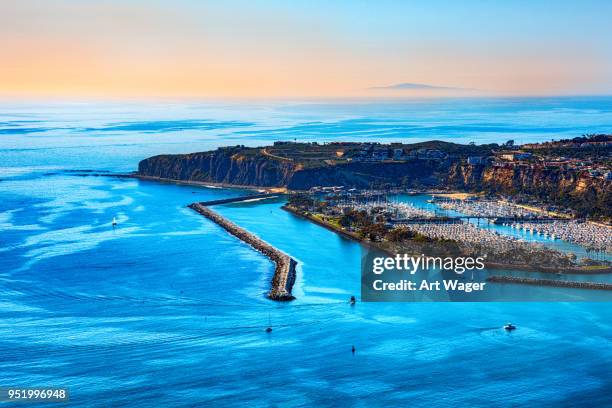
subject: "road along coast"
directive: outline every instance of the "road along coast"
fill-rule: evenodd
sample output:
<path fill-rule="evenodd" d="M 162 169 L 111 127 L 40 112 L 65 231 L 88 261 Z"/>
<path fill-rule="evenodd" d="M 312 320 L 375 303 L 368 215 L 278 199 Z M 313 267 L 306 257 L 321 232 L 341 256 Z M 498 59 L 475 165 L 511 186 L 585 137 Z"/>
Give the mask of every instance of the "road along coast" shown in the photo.
<path fill-rule="evenodd" d="M 220 226 L 228 232 L 251 246 L 258 251 L 265 255 L 275 263 L 275 270 L 268 296 L 271 300 L 284 301 L 293 300 L 292 290 L 296 277 L 296 272 L 295 270 L 297 262 L 286 254 L 230 221 L 201 203 L 194 203 L 187 206 Z"/>

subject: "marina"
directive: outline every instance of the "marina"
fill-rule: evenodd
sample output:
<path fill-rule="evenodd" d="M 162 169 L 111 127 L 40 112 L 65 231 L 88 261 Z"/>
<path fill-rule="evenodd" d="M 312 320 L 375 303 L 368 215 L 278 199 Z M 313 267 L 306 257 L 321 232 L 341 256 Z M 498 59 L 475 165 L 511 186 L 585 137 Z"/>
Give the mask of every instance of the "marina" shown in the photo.
<path fill-rule="evenodd" d="M 412 202 L 401 202 L 393 196 L 369 202 L 350 203 L 340 202 L 339 208 L 353 208 L 358 211 L 370 212 L 378 208 L 390 216 L 385 221 L 395 226 L 410 226 L 414 229 L 426 230 L 438 239 L 444 236 L 450 239 L 467 238 L 481 242 L 485 240 L 502 241 L 535 241 L 545 243 L 560 240 L 581 246 L 589 256 L 607 259 L 612 253 L 612 226 L 549 214 L 543 214 L 503 200 L 461 199 L 438 198 L 434 200 L 427 200 L 426 207 L 417 205 Z M 465 225 L 466 233 L 461 233 L 461 227 L 451 227 L 452 224 Z M 436 224 L 436 227 L 426 227 L 425 224 Z M 408 196 L 409 201 L 413 201 L 414 196 Z M 479 229 L 474 229 L 469 226 L 474 224 Z"/>
<path fill-rule="evenodd" d="M 511 228 L 527 233 L 541 235 L 546 238 L 556 239 L 560 239 L 578 244 L 584 246 L 587 250 L 612 253 L 612 227 L 586 222 L 580 222 L 573 220 L 567 220 L 565 221 L 556 221 L 549 223 L 537 223 L 526 221 L 513 222 L 510 224 Z"/>
<path fill-rule="evenodd" d="M 529 218 L 538 216 L 535 212 L 526 209 L 500 200 L 482 199 L 458 200 L 445 199 L 434 202 L 442 209 L 455 211 L 470 216 L 499 218 Z"/>
<path fill-rule="evenodd" d="M 534 235 L 553 240 L 558 239 L 581 245 L 589 251 L 612 253 L 612 226 L 581 220 L 577 220 L 566 217 L 543 215 L 541 213 L 510 202 L 499 200 L 440 200 L 435 204 L 444 210 L 448 210 L 475 217 L 493 217 L 495 224 L 507 226 L 524 235 Z"/>
<path fill-rule="evenodd" d="M 529 248 L 540 249 L 544 248 L 541 244 L 527 243 L 527 241 L 521 240 L 480 228 L 469 223 L 409 223 L 395 225 L 403 227 L 433 239 L 446 239 L 455 241 L 474 246 L 478 246 L 478 250 L 484 250 L 483 255 L 493 257 L 497 254 L 504 253 L 508 253 L 518 250 L 524 250 Z M 486 243 L 486 247 L 482 244 Z"/>
<path fill-rule="evenodd" d="M 551 273 L 584 274 L 609 274 L 612 269 L 605 253 L 593 251 L 593 247 L 583 246 L 560 232 L 560 226 L 578 228 L 590 227 L 600 229 L 606 226 L 558 218 L 533 212 L 520 208 L 515 212 L 513 205 L 501 200 L 487 200 L 482 204 L 475 200 L 467 204 L 460 204 L 440 209 L 439 204 L 446 204 L 450 200 L 425 200 L 425 195 L 391 195 L 357 193 L 358 199 L 350 197 L 325 197 L 326 202 L 317 201 L 317 197 L 292 199 L 300 209 L 296 212 L 341 234 L 350 236 L 368 245 L 374 245 L 384 251 L 421 250 L 435 251 L 441 253 L 458 253 L 487 257 L 486 264 L 492 268 L 501 269 L 509 267 Z M 602 245 L 610 237 L 592 232 L 582 235 Z M 528 233 L 523 234 L 514 229 L 513 225 L 527 220 L 531 223 Z M 552 232 L 537 232 L 538 225 L 550 227 Z M 436 244 L 423 247 L 429 241 Z"/>

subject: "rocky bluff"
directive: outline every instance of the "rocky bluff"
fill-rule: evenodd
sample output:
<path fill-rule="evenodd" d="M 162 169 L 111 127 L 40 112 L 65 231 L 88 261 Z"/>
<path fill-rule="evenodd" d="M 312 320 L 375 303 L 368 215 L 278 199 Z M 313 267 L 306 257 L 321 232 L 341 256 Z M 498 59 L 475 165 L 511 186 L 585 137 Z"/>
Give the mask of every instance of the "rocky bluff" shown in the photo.
<path fill-rule="evenodd" d="M 461 190 L 476 191 L 483 191 L 510 196 L 520 195 L 535 198 L 541 201 L 576 210 L 579 216 L 588 216 L 597 215 L 609 218 L 612 217 L 612 180 L 590 176 L 588 172 L 554 167 L 521 165 L 517 166 L 491 165 L 486 166 L 457 163 L 451 167 L 448 177 L 448 185 Z"/>
<path fill-rule="evenodd" d="M 365 188 L 384 186 L 402 186 L 407 187 L 436 186 L 442 184 L 449 170 L 449 161 L 432 160 L 402 161 L 356 162 L 351 161 L 337 162 L 329 160 L 301 160 L 289 159 L 267 153 L 265 149 L 258 149 L 238 147 L 229 147 L 207 152 L 175 155 L 159 155 L 140 161 L 138 168 L 138 175 L 177 180 L 222 183 L 237 185 L 265 187 L 285 187 L 295 190 L 306 190 L 315 186 L 336 186 L 343 185 L 348 187 Z"/>
<path fill-rule="evenodd" d="M 292 190 L 306 190 L 316 186 L 345 186 L 349 188 L 447 188 L 470 191 L 482 191 L 510 196 L 520 196 L 574 209 L 580 216 L 596 216 L 608 219 L 612 217 L 612 181 L 605 175 L 596 176 L 579 167 L 550 166 L 545 163 L 553 153 L 534 155 L 527 161 L 504 161 L 504 147 L 496 145 L 466 145 L 437 141 L 430 141 L 413 144 L 391 144 L 338 142 L 325 144 L 276 142 L 272 147 L 248 148 L 243 146 L 225 147 L 212 151 L 187 154 L 154 156 L 139 162 L 138 175 L 167 179 L 262 187 L 285 187 Z M 608 154 L 591 154 L 587 159 L 601 162 Z M 565 157 L 582 154 L 579 149 L 563 153 Z"/>
<path fill-rule="evenodd" d="M 288 182 L 296 171 L 296 167 L 293 163 L 281 160 L 276 160 L 240 147 L 232 147 L 230 148 L 220 148 L 214 151 L 173 155 L 161 155 L 148 158 L 139 162 L 138 171 L 139 175 L 177 180 L 222 183 L 250 186 L 273 187 L 286 186 Z"/>

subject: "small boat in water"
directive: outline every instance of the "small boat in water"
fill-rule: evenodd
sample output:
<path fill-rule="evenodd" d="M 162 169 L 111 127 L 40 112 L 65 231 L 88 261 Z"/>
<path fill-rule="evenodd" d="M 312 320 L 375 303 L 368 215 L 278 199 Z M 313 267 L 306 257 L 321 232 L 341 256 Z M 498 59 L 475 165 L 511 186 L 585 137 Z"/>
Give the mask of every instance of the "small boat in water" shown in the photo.
<path fill-rule="evenodd" d="M 112 221 L 112 225 L 113 227 L 117 226 L 117 221 L 115 217 L 113 217 Z"/>
<path fill-rule="evenodd" d="M 507 324 L 503 326 L 504 330 L 508 331 L 512 331 L 516 329 L 516 325 L 515 327 L 512 323 L 507 323 Z"/>

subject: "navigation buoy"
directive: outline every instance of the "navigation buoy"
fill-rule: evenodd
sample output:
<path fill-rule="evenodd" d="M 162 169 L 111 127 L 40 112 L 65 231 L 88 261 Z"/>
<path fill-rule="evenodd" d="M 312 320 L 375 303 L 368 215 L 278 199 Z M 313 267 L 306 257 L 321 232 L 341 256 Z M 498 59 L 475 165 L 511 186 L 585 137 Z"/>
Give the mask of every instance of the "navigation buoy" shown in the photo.
<path fill-rule="evenodd" d="M 268 326 L 265 330 L 266 333 L 271 333 L 273 329 L 272 330 L 271 324 L 271 320 L 270 315 L 269 313 L 268 320 Z"/>
<path fill-rule="evenodd" d="M 512 323 L 507 323 L 504 327 L 505 330 L 508 331 L 512 331 L 516 329 L 516 325 L 515 327 Z"/>

